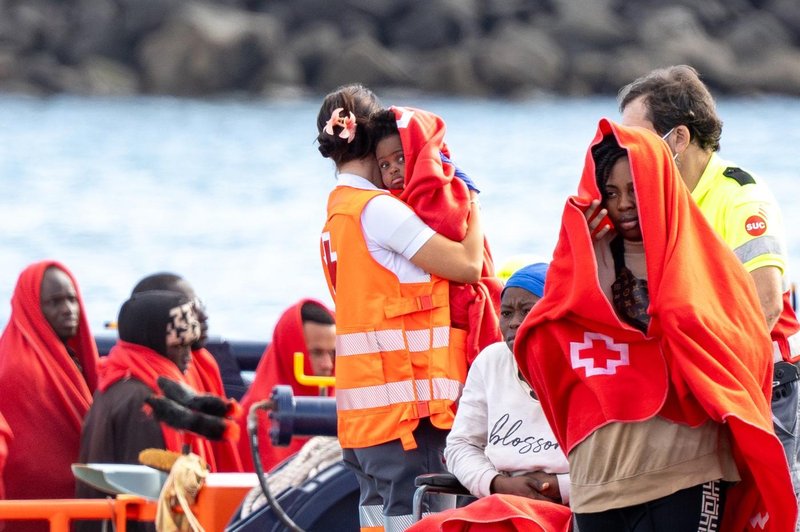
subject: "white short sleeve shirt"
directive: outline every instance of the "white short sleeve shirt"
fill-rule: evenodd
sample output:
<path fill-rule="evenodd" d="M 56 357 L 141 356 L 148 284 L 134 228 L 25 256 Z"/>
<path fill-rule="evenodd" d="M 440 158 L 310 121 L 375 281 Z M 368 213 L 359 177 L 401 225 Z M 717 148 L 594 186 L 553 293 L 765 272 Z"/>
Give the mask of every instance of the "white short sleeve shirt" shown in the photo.
<path fill-rule="evenodd" d="M 409 261 L 435 233 L 414 212 L 410 207 L 387 192 L 374 198 L 368 202 L 362 213 L 361 220 L 362 230 L 369 252 L 376 261 L 397 276 L 401 283 L 428 282 L 431 275 Z M 339 174 L 337 186 L 346 186 L 367 190 L 379 190 L 376 186 L 362 177 L 352 174 Z"/>

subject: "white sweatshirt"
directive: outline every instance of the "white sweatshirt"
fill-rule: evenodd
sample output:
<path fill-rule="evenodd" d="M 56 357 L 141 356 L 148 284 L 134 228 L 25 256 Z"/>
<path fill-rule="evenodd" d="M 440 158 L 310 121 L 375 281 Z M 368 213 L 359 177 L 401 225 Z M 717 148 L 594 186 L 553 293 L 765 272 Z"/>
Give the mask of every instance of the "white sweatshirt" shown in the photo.
<path fill-rule="evenodd" d="M 492 479 L 499 474 L 513 475 L 538 470 L 557 475 L 563 503 L 569 502 L 569 468 L 567 459 L 557 442 L 538 400 L 532 398 L 529 387 L 518 375 L 518 368 L 512 352 L 503 341 L 487 346 L 478 356 L 470 369 L 444 453 L 447 467 L 472 494 L 478 497 L 488 496 Z"/>

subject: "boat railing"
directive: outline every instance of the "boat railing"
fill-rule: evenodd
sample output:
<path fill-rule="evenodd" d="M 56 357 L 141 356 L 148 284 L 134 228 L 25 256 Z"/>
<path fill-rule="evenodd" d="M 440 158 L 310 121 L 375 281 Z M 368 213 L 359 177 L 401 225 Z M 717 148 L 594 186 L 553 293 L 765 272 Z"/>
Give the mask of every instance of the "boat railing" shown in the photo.
<path fill-rule="evenodd" d="M 0 523 L 5 522 L 23 520 L 48 521 L 50 532 L 69 532 L 73 521 L 88 520 L 113 520 L 116 532 L 125 532 L 128 520 L 145 521 L 154 521 L 156 511 L 156 501 L 136 496 L 122 494 L 115 498 L 101 499 L 52 499 L 30 500 L 0 500 Z M 9 530 L 14 530 L 10 525 Z"/>

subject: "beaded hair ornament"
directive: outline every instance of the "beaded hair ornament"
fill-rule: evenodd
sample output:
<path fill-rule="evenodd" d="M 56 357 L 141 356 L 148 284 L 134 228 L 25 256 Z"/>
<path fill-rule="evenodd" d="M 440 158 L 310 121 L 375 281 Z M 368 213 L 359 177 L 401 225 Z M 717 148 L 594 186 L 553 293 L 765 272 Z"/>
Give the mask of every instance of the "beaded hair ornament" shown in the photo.
<path fill-rule="evenodd" d="M 343 110 L 343 107 L 334 109 L 330 118 L 327 122 L 323 130 L 326 133 L 332 136 L 335 135 L 334 126 L 340 126 L 342 129 L 338 136 L 343 139 L 347 139 L 348 144 L 354 140 L 357 125 L 356 121 L 356 117 L 353 112 L 349 112 L 349 116 L 341 117 L 340 114 Z"/>

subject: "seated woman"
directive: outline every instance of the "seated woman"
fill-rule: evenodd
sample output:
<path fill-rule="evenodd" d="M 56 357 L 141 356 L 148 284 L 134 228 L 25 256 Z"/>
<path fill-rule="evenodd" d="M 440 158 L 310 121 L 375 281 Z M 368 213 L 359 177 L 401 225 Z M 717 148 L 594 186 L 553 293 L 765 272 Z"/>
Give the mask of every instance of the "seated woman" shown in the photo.
<path fill-rule="evenodd" d="M 475 515 L 483 522 L 519 524 L 518 520 L 536 523 L 544 530 L 569 530 L 571 517 L 568 504 L 570 484 L 567 459 L 559 445 L 530 386 L 522 378 L 512 350 L 518 328 L 530 310 L 543 295 L 547 264 L 539 263 L 526 266 L 517 271 L 508 279 L 501 297 L 500 325 L 505 341 L 490 345 L 481 352 L 471 366 L 444 454 L 448 468 L 473 495 L 485 498 L 464 508 L 432 515 L 415 525 L 411 530 L 437 530 L 444 521 L 458 520 L 470 523 Z"/>

